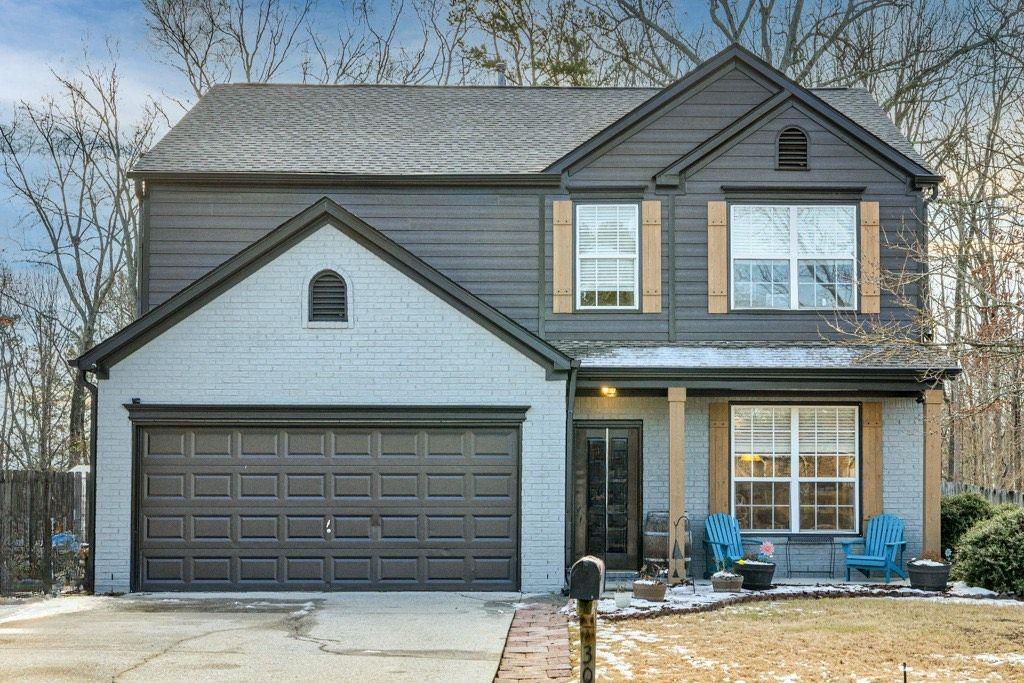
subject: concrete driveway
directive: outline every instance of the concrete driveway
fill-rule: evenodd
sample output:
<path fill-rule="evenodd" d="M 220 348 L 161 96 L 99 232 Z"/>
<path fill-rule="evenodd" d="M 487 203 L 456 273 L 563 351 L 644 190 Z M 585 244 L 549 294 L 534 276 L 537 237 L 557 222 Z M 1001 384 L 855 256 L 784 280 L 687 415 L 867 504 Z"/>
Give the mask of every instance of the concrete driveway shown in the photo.
<path fill-rule="evenodd" d="M 329 680 L 352 680 L 366 683 L 377 680 L 456 681 L 491 681 L 495 674 L 519 594 L 467 593 L 258 593 L 252 594 L 139 594 L 122 597 L 66 597 L 18 605 L 0 605 L 0 681 L 111 680 L 119 681 L 206 680 L 301 680 L 311 683 Z"/>

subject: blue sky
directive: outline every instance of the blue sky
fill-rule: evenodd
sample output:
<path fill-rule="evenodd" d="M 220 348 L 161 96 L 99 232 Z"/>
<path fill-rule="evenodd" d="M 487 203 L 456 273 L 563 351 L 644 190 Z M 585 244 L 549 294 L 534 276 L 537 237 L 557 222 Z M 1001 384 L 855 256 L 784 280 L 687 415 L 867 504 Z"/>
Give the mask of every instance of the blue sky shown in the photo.
<path fill-rule="evenodd" d="M 23 100 L 36 102 L 56 89 L 51 69 L 70 73 L 82 64 L 85 55 L 98 62 L 107 59 L 106 41 L 113 36 L 117 45 L 124 111 L 130 116 L 141 111 L 151 96 L 162 100 L 166 94 L 183 101 L 192 93 L 184 77 L 154 57 L 153 48 L 148 44 L 144 13 L 139 0 L 0 0 L 0 120 L 8 120 L 13 105 Z M 26 237 L 25 230 L 16 225 L 23 212 L 0 193 L 0 250 L 8 261 L 20 261 L 19 246 Z M 326 9 L 320 11 L 316 23 L 328 27 L 339 6 L 336 1 L 322 3 Z M 181 108 L 171 103 L 165 108 L 172 120 L 182 114 Z M 282 80 L 300 80 L 298 72 L 283 74 Z"/>

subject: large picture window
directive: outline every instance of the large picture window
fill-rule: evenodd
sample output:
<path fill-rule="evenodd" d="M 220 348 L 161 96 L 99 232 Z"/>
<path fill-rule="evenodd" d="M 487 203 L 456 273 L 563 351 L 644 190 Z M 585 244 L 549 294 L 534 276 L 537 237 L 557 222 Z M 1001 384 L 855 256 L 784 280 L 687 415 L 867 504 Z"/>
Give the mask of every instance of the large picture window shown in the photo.
<path fill-rule="evenodd" d="M 850 205 L 756 205 L 736 204 L 731 209 L 732 308 L 737 309 L 773 309 L 818 310 L 851 309 L 855 307 L 856 230 L 857 220 L 855 207 Z"/>
<path fill-rule="evenodd" d="M 638 270 L 638 206 L 634 204 L 578 204 L 576 210 L 576 235 L 577 309 L 633 309 L 637 308 Z"/>
<path fill-rule="evenodd" d="M 777 405 L 744 406 L 732 407 L 731 453 L 732 457 L 732 508 L 741 529 L 754 531 L 856 533 L 859 517 L 859 445 L 858 410 L 856 406 L 815 405 L 801 406 Z"/>

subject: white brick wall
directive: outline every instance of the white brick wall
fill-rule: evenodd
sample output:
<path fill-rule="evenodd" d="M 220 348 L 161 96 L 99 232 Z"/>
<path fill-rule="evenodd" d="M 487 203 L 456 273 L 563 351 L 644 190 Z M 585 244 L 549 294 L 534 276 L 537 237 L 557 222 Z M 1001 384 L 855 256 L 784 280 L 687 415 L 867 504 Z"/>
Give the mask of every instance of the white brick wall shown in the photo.
<path fill-rule="evenodd" d="M 921 546 L 923 487 L 922 471 L 923 455 L 923 408 L 912 398 L 891 398 L 883 400 L 883 511 L 902 517 L 906 523 L 907 559 L 919 552 Z M 643 511 L 667 509 L 668 408 L 666 399 L 653 397 L 587 398 L 576 399 L 574 418 L 580 420 L 641 420 L 643 424 Z M 708 510 L 708 404 L 714 400 L 757 400 L 756 396 L 734 397 L 717 399 L 690 396 L 686 403 L 686 506 L 693 531 L 693 567 L 690 575 L 702 576 L 704 571 L 703 529 Z M 820 570 L 829 566 L 828 550 L 818 547 L 803 547 L 792 549 L 792 563 L 795 570 Z M 784 540 L 777 543 L 777 558 L 782 575 L 786 572 Z M 843 564 L 841 551 L 837 546 L 835 557 L 836 575 L 840 576 Z"/>
<path fill-rule="evenodd" d="M 545 379 L 545 369 L 335 229 L 323 227 L 114 366 L 109 379 L 99 382 L 96 572 L 97 592 L 125 591 L 129 589 L 132 431 L 124 404 L 137 397 L 144 403 L 208 404 L 351 404 L 530 405 L 523 431 L 521 479 L 521 578 L 524 591 L 554 590 L 563 585 L 564 518 L 565 381 Z M 353 324 L 348 329 L 312 329 L 303 325 L 302 308 L 308 275 L 328 266 L 344 274 L 350 286 Z"/>

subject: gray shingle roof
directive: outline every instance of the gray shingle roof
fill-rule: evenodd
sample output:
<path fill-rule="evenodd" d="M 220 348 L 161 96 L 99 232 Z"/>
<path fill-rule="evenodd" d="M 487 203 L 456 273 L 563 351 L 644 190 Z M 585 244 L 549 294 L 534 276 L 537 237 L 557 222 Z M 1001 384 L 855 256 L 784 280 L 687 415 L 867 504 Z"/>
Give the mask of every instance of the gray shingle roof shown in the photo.
<path fill-rule="evenodd" d="M 636 369 L 649 368 L 672 369 L 726 368 L 803 370 L 810 369 L 902 370 L 938 371 L 957 370 L 957 364 L 943 353 L 932 348 L 911 346 L 849 345 L 820 342 L 741 343 L 737 342 L 616 342 L 594 341 L 554 341 L 553 345 L 567 355 L 581 361 L 582 368 L 603 368 Z"/>
<path fill-rule="evenodd" d="M 363 85 L 335 86 L 234 84 L 215 86 L 135 165 L 135 172 L 202 173 L 263 173 L 408 175 L 457 174 L 519 174 L 540 172 L 660 91 L 655 88 L 544 88 L 467 86 L 460 87 Z M 919 163 L 923 161 L 865 90 L 818 90 L 814 92 L 868 130 Z"/>
<path fill-rule="evenodd" d="M 810 89 L 814 94 L 877 137 L 922 166 L 934 171 L 924 158 L 899 130 L 875 99 L 871 93 L 862 88 L 826 88 L 824 89 Z"/>
<path fill-rule="evenodd" d="M 397 175 L 416 174 L 516 174 L 538 172 L 652 96 L 657 89 L 598 89 L 487 87 L 251 85 L 216 86 L 135 166 L 136 171 L 212 172 L 260 172 Z"/>

